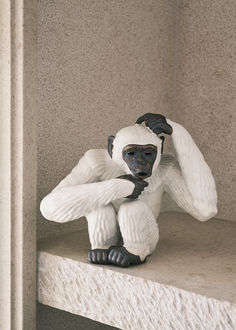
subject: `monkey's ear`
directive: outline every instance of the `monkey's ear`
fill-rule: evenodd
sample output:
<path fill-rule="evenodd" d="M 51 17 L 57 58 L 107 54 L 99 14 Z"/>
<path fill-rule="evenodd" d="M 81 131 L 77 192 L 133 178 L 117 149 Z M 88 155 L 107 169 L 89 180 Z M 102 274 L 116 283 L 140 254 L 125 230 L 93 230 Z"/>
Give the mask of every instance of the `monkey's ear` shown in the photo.
<path fill-rule="evenodd" d="M 107 146 L 108 152 L 111 158 L 112 158 L 112 152 L 113 146 L 113 142 L 115 138 L 114 136 L 109 136 L 108 138 L 108 142 Z"/>
<path fill-rule="evenodd" d="M 164 149 L 164 145 L 165 137 L 163 136 L 159 136 L 159 137 L 162 141 L 161 154 L 162 154 Z"/>

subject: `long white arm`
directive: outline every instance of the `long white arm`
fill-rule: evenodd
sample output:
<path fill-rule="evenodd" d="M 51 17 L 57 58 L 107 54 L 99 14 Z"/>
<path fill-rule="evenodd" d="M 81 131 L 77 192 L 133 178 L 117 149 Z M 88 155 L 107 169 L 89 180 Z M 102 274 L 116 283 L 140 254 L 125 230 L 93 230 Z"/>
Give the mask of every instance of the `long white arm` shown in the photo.
<path fill-rule="evenodd" d="M 214 216 L 217 212 L 217 196 L 215 182 L 210 169 L 204 159 L 202 154 L 186 129 L 182 126 L 170 120 L 166 120 L 173 127 L 172 139 L 178 158 L 178 162 L 177 162 L 171 166 L 165 179 L 165 189 L 176 202 L 179 206 L 199 220 L 204 221 Z"/>
<path fill-rule="evenodd" d="M 88 151 L 80 160 L 78 164 L 66 178 L 60 182 L 58 186 L 48 195 L 42 200 L 40 207 L 41 212 L 46 219 L 62 223 L 77 219 L 82 216 L 85 216 L 95 209 L 107 204 L 114 200 L 125 197 L 133 193 L 134 184 L 128 180 L 118 179 L 112 179 L 101 182 L 95 182 L 99 180 L 99 175 L 96 170 L 96 165 L 93 169 L 89 157 L 90 153 Z"/>

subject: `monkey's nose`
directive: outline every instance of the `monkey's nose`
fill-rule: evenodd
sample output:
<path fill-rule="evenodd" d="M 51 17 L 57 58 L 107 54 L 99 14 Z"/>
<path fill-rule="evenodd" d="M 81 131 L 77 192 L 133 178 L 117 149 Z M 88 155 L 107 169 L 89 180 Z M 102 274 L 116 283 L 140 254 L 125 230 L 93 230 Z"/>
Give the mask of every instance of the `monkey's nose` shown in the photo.
<path fill-rule="evenodd" d="M 138 166 L 146 166 L 146 160 L 141 158 L 137 159 Z"/>

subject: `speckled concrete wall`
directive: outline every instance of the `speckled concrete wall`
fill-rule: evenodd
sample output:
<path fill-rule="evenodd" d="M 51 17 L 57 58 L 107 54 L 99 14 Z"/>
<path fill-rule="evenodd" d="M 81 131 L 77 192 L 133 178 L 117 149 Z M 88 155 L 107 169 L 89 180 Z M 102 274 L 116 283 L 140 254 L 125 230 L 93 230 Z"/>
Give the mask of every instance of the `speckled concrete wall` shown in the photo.
<path fill-rule="evenodd" d="M 38 202 L 70 171 L 85 151 L 90 148 L 105 148 L 107 136 L 114 133 L 121 127 L 133 123 L 138 116 L 148 111 L 162 113 L 183 124 L 190 132 L 202 151 L 215 176 L 219 198 L 219 210 L 218 217 L 235 220 L 236 193 L 235 164 L 236 94 L 236 44 L 235 39 L 236 5 L 234 0 L 167 1 L 143 0 L 91 0 L 87 1 L 63 0 L 54 1 L 38 0 L 39 24 L 38 28 L 39 44 L 39 112 L 38 135 Z M 78 221 L 66 224 L 55 224 L 44 220 L 38 211 L 38 236 L 43 237 L 48 235 L 78 228 Z M 173 209 L 173 204 L 165 203 L 164 209 Z"/>
<path fill-rule="evenodd" d="M 191 133 L 204 155 L 213 172 L 216 182 L 218 194 L 218 217 L 236 221 L 236 93 L 236 2 L 232 0 L 181 0 L 178 13 L 177 36 L 175 45 L 177 69 L 175 102 L 172 109 L 173 119 L 182 123 Z"/>
<path fill-rule="evenodd" d="M 144 113 L 157 111 L 166 115 L 170 115 L 170 101 L 173 82 L 172 76 L 174 61 L 173 45 L 175 34 L 175 7 L 173 1 L 138 0 L 98 0 L 80 1 L 76 0 L 58 1 L 39 0 L 38 4 L 39 72 L 39 112 L 38 135 L 38 202 L 50 191 L 76 164 L 85 151 L 90 148 L 102 148 L 106 147 L 107 136 L 117 132 L 122 127 L 134 123 L 137 118 Z M 38 211 L 38 233 L 39 237 L 77 228 L 78 221 L 65 224 L 56 224 L 44 220 Z"/>

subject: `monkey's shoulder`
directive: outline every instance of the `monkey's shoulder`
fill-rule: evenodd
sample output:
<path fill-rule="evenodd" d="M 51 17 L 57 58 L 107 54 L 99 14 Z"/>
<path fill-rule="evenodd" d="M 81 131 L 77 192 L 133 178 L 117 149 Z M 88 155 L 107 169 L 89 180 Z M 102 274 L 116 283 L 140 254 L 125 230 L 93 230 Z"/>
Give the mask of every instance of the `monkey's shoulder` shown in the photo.
<path fill-rule="evenodd" d="M 88 165 L 96 174 L 104 179 L 121 175 L 119 166 L 112 160 L 106 149 L 90 149 L 85 153 L 83 158 L 85 159 Z"/>
<path fill-rule="evenodd" d="M 94 164 L 99 163 L 104 163 L 108 162 L 110 157 L 106 149 L 90 149 L 85 152 L 84 157 L 88 163 L 93 166 Z"/>

